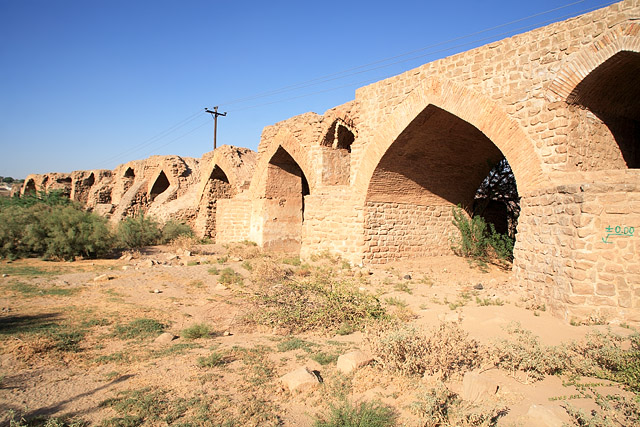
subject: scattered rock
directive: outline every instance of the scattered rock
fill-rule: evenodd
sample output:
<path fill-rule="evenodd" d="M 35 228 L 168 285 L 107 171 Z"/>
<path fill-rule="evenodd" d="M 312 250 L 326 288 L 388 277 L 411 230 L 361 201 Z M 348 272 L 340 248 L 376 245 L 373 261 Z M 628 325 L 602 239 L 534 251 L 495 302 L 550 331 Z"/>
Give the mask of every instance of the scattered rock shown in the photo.
<path fill-rule="evenodd" d="M 114 279 L 114 277 L 106 274 L 102 274 L 98 276 L 97 276 L 92 280 L 95 282 L 108 281 Z"/>
<path fill-rule="evenodd" d="M 223 336 L 232 336 L 233 334 L 229 331 L 225 331 L 223 334 Z"/>
<path fill-rule="evenodd" d="M 464 373 L 463 382 L 463 390 L 461 396 L 464 401 L 476 402 L 495 394 L 498 390 L 499 386 L 496 382 L 481 376 L 479 372 L 473 371 Z"/>
<path fill-rule="evenodd" d="M 150 259 L 146 259 L 146 260 L 141 261 L 138 265 L 142 267 L 151 267 L 154 265 L 154 261 Z"/>
<path fill-rule="evenodd" d="M 406 280 L 411 280 L 412 278 L 413 277 L 409 274 L 406 274 L 402 277 Z"/>
<path fill-rule="evenodd" d="M 2 274 L 3 279 L 4 278 L 9 277 L 9 275 L 7 274 Z"/>
<path fill-rule="evenodd" d="M 526 425 L 533 425 L 547 427 L 560 427 L 566 424 L 557 416 L 553 410 L 547 407 L 540 405 L 532 404 L 527 412 L 526 417 L 529 418 L 532 423 Z"/>
<path fill-rule="evenodd" d="M 221 283 L 217 283 L 215 289 L 216 290 L 225 290 L 229 289 L 225 285 Z"/>
<path fill-rule="evenodd" d="M 158 336 L 154 341 L 154 342 L 159 343 L 168 343 L 172 341 L 177 337 L 172 334 L 173 333 L 165 332 Z"/>
<path fill-rule="evenodd" d="M 122 269 L 123 270 L 125 271 L 128 270 L 129 266 L 123 266 Z"/>
<path fill-rule="evenodd" d="M 130 254 L 126 254 L 120 257 L 122 258 L 119 258 L 127 262 L 132 260 L 133 258 L 134 257 Z"/>
<path fill-rule="evenodd" d="M 300 368 L 281 377 L 280 380 L 286 388 L 291 392 L 297 392 L 316 387 L 319 383 L 318 376 L 313 374 L 307 367 L 300 367 Z"/>
<path fill-rule="evenodd" d="M 474 289 L 478 290 L 482 290 L 484 289 L 484 285 L 483 287 L 482 283 L 477 283 L 479 284 L 474 285 Z"/>
<path fill-rule="evenodd" d="M 367 365 L 373 361 L 373 358 L 369 355 L 359 350 L 356 350 L 345 354 L 338 357 L 337 364 L 337 370 L 345 374 L 348 374 L 353 371 Z"/>
<path fill-rule="evenodd" d="M 154 289 L 153 293 L 157 294 L 162 293 L 162 291 L 158 289 Z"/>

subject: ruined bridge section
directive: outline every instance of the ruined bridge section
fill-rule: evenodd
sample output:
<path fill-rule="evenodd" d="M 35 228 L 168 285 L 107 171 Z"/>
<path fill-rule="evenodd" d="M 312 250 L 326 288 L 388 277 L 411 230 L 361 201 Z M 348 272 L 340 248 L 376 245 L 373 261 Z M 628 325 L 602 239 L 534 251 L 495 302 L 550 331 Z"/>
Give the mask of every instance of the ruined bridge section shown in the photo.
<path fill-rule="evenodd" d="M 436 61 L 356 90 L 355 100 L 323 113 L 306 113 L 264 128 L 257 153 L 234 147 L 221 147 L 199 159 L 158 156 L 121 165 L 113 171 L 84 171 L 28 177 L 22 192 L 58 188 L 114 220 L 144 212 L 165 219 L 178 219 L 194 225 L 199 236 L 209 236 L 222 243 L 249 239 L 266 248 L 300 252 L 302 257 L 327 250 L 354 263 L 378 264 L 400 259 L 451 254 L 450 240 L 457 232 L 452 224 L 452 208 L 459 204 L 471 212 L 477 189 L 493 165 L 505 159 L 511 167 L 521 199 L 514 255 L 514 276 L 563 318 L 640 322 L 640 0 L 627 1 Z"/>

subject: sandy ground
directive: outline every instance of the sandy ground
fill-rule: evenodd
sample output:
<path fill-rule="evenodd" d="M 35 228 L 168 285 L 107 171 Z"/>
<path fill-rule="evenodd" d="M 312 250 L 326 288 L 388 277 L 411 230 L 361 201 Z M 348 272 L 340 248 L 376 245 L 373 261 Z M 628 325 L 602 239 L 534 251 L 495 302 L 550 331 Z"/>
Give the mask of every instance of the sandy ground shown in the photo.
<path fill-rule="evenodd" d="M 105 401 L 131 391 L 150 394 L 153 407 L 183 399 L 195 426 L 207 419 L 219 423 L 235 419 L 237 425 L 264 425 L 307 426 L 343 393 L 352 401 L 378 400 L 394 408 L 402 425 L 418 425 L 410 407 L 418 392 L 426 387 L 428 379 L 403 377 L 391 374 L 372 364 L 345 378 L 337 372 L 335 362 L 322 365 L 311 357 L 320 352 L 336 356 L 354 349 L 367 350 L 362 331 L 346 335 L 303 334 L 295 336 L 310 345 L 289 351 L 278 346 L 290 338 L 276 331 L 247 325 L 242 315 L 252 308 L 246 289 L 221 285 L 210 269 L 230 267 L 249 280 L 250 274 L 240 256 L 227 257 L 227 249 L 213 245 L 199 248 L 199 255 L 189 255 L 170 247 L 152 248 L 130 259 L 59 262 L 28 260 L 0 263 L 0 340 L 0 423 L 7 426 L 10 418 L 77 416 L 92 425 L 123 415 Z M 464 330 L 483 344 L 507 335 L 504 328 L 514 321 L 536 334 L 544 344 L 554 345 L 583 337 L 591 330 L 604 330 L 605 326 L 571 326 L 551 316 L 543 307 L 533 305 L 508 271 L 490 265 L 486 273 L 457 257 L 439 257 L 372 268 L 340 268 L 341 273 L 358 279 L 366 291 L 378 295 L 390 311 L 398 309 L 398 300 L 407 304 L 403 311 L 420 328 L 428 329 L 444 320 L 458 321 Z M 543 425 L 540 416 L 530 413 L 532 406 L 552 414 L 554 419 L 571 422 L 563 406 L 569 398 L 575 407 L 592 408 L 594 402 L 578 398 L 576 387 L 563 385 L 563 378 L 549 377 L 536 383 L 494 368 L 485 370 L 481 375 L 498 386 L 498 392 L 486 397 L 483 403 L 509 407 L 509 412 L 498 425 Z M 123 339 L 113 336 L 114 328 L 138 318 L 153 318 L 165 324 L 176 339 L 160 344 L 151 337 L 143 339 Z M 77 351 L 58 351 L 33 331 L 54 324 L 85 328 Z M 298 393 L 284 392 L 278 378 L 302 365 L 321 373 L 324 382 L 317 388 Z M 191 340 L 180 336 L 184 328 L 203 323 L 212 326 L 212 336 Z M 236 355 L 221 367 L 201 367 L 197 360 L 215 352 Z M 503 305 L 481 306 L 475 299 L 501 301 Z M 453 391 L 462 391 L 460 377 L 447 384 Z M 604 391 L 621 389 L 598 382 Z M 612 331 L 624 333 L 628 330 L 614 326 Z"/>

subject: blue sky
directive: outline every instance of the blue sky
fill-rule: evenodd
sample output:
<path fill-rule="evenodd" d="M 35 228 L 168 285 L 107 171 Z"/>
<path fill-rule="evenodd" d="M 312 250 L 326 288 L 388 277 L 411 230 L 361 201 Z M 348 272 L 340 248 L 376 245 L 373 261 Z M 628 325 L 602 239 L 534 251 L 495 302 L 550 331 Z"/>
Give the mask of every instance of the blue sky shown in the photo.
<path fill-rule="evenodd" d="M 229 115 L 219 119 L 218 144 L 238 145 L 256 150 L 263 127 L 310 110 L 319 113 L 353 99 L 357 88 L 440 58 L 611 4 L 605 1 L 545 0 L 530 2 L 496 0 L 445 2 L 423 1 L 239 1 L 0 0 L 0 175 L 23 179 L 27 174 L 102 168 L 112 169 L 119 164 L 161 153 L 197 157 L 212 149 L 213 121 L 203 108 L 217 105 Z M 256 96 L 306 81 L 315 84 L 262 97 Z M 425 50 L 342 74 L 335 74 L 420 49 Z M 507 25 L 503 25 L 557 8 L 560 9 Z M 320 81 L 309 81 L 330 75 L 334 76 Z"/>

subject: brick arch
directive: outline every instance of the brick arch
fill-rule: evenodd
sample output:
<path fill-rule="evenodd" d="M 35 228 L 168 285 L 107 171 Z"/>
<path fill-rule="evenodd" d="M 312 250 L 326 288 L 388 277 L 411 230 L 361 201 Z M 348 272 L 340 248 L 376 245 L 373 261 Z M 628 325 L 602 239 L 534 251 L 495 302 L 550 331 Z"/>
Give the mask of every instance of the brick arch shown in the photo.
<path fill-rule="evenodd" d="M 263 151 L 259 153 L 259 159 L 256 167 L 256 171 L 250 185 L 250 193 L 258 197 L 264 197 L 266 190 L 266 176 L 269 163 L 276 153 L 280 148 L 284 149 L 293 159 L 297 163 L 305 177 L 309 186 L 310 192 L 313 194 L 316 184 L 316 178 L 314 170 L 308 157 L 307 150 L 303 147 L 293 133 L 286 129 L 280 129 L 267 148 Z"/>
<path fill-rule="evenodd" d="M 208 182 L 211 175 L 214 171 L 216 167 L 222 171 L 228 180 L 229 184 L 237 191 L 241 187 L 241 183 L 238 178 L 236 173 L 237 166 L 230 163 L 226 157 L 217 151 L 216 151 L 201 175 L 198 193 L 198 200 L 201 200 L 204 194 Z"/>
<path fill-rule="evenodd" d="M 386 118 L 373 132 L 373 140 L 367 144 L 366 151 L 354 181 L 355 189 L 361 197 L 366 198 L 370 181 L 383 156 L 400 135 L 418 115 L 431 105 L 446 111 L 471 124 L 491 140 L 507 159 L 515 175 L 520 193 L 542 187 L 548 179 L 542 172 L 541 161 L 534 148 L 534 144 L 516 121 L 512 119 L 496 104 L 484 95 L 446 80 L 435 77 L 431 77 L 421 82 Z"/>
<path fill-rule="evenodd" d="M 587 46 L 567 58 L 562 67 L 547 89 L 547 97 L 552 101 L 568 101 L 576 87 L 592 72 L 606 61 L 618 53 L 625 51 L 634 52 L 640 52 L 640 23 L 631 22 L 618 25 L 606 33 L 595 39 Z"/>

